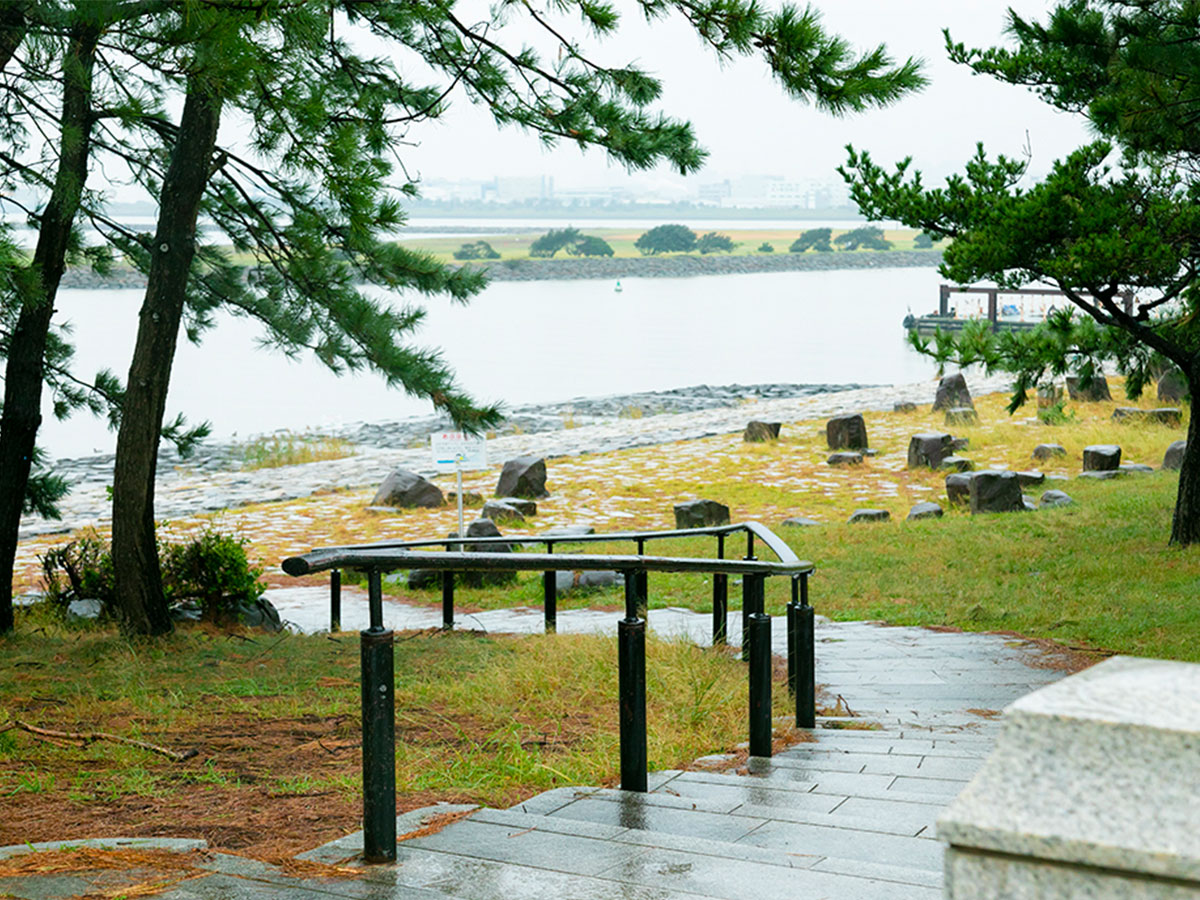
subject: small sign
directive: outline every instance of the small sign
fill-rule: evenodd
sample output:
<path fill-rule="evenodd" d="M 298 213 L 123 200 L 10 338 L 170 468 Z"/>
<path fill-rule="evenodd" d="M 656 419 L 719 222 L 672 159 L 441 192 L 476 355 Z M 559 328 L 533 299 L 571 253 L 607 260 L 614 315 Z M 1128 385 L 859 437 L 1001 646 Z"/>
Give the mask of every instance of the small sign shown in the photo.
<path fill-rule="evenodd" d="M 443 432 L 430 434 L 430 443 L 433 463 L 440 468 L 451 470 L 457 469 L 464 470 L 487 468 L 486 439 L 481 436 L 468 435 L 461 432 Z"/>

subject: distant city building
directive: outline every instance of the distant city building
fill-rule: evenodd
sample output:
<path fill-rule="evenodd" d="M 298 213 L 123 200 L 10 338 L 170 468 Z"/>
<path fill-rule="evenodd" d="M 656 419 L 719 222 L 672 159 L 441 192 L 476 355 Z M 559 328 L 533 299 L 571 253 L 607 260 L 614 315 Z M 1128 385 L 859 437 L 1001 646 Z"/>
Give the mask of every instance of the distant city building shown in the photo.
<path fill-rule="evenodd" d="M 548 200 L 554 198 L 554 176 L 543 176 L 526 177 L 514 176 L 497 176 L 492 182 L 483 184 L 479 197 L 485 201 L 508 203 L 536 200 Z"/>

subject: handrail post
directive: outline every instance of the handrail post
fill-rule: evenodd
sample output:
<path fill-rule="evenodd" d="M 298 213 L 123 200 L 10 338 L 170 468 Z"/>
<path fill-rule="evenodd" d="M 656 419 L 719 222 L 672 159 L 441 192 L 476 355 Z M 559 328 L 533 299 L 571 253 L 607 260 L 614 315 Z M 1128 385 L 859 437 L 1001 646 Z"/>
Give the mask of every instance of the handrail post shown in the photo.
<path fill-rule="evenodd" d="M 442 601 L 442 626 L 444 630 L 452 630 L 454 626 L 454 595 L 455 589 L 454 572 L 450 570 L 445 570 L 441 573 Z"/>
<path fill-rule="evenodd" d="M 641 604 L 640 608 L 642 617 L 647 619 L 648 615 L 648 570 L 642 569 L 638 571 L 638 594 Z M 645 550 L 645 543 L 644 539 L 638 539 L 637 543 L 638 553 L 639 557 L 644 556 Z"/>
<path fill-rule="evenodd" d="M 712 636 L 712 645 L 727 644 L 728 620 L 728 576 L 724 573 L 715 573 L 713 577 Z M 718 540 L 717 559 L 724 559 L 725 543 L 725 534 L 718 534 Z"/>
<path fill-rule="evenodd" d="M 798 645 L 798 618 L 797 611 L 799 607 L 798 597 L 800 576 L 794 574 L 791 578 L 791 598 L 786 608 L 787 658 L 787 686 L 789 695 L 795 697 L 797 690 Z"/>
<path fill-rule="evenodd" d="M 742 660 L 749 659 L 749 647 L 748 632 L 751 614 L 764 612 L 764 591 L 765 575 L 756 573 L 743 575 L 742 626 Z"/>
<path fill-rule="evenodd" d="M 543 572 L 543 587 L 544 627 L 545 633 L 556 633 L 557 595 L 557 580 L 555 571 L 551 570 Z M 547 554 L 553 554 L 553 541 L 546 541 Z"/>
<path fill-rule="evenodd" d="M 362 768 L 363 796 L 363 859 L 369 863 L 392 863 L 396 857 L 396 820 L 394 718 L 394 669 L 393 632 L 383 628 L 381 575 L 378 569 L 371 569 L 368 574 L 370 626 L 360 633 L 361 669 Z"/>
<path fill-rule="evenodd" d="M 337 569 L 332 569 L 330 575 L 330 633 L 336 633 L 341 631 L 341 571 Z"/>
<path fill-rule="evenodd" d="M 749 756 L 768 757 L 772 755 L 771 652 L 771 618 L 760 611 L 755 611 L 749 618 L 748 635 L 749 657 Z"/>
<path fill-rule="evenodd" d="M 647 750 L 645 692 L 645 641 L 646 623 L 638 614 L 644 599 L 639 595 L 640 579 L 638 570 L 624 571 L 626 616 L 618 625 L 618 653 L 620 750 L 621 786 L 623 790 L 647 792 Z"/>
<path fill-rule="evenodd" d="M 794 612 L 796 623 L 796 688 L 795 692 L 796 710 L 796 724 L 798 728 L 814 728 L 816 724 L 815 683 L 815 627 L 814 610 L 809 603 L 808 592 L 808 572 L 799 575 L 800 603 Z"/>

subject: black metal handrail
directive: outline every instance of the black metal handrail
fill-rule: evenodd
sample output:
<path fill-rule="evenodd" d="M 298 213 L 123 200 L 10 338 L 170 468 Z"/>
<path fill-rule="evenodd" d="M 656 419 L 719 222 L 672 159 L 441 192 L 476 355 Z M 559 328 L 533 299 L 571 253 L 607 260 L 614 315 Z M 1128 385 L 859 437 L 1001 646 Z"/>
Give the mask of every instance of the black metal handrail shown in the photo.
<path fill-rule="evenodd" d="M 791 580 L 791 600 L 787 607 L 788 688 L 795 695 L 797 728 L 815 726 L 814 612 L 808 601 L 808 578 L 815 566 L 797 558 L 787 545 L 762 524 L 751 522 L 695 529 L 568 536 L 466 537 L 386 542 L 315 550 L 283 561 L 284 572 L 298 577 L 331 570 L 331 629 L 340 629 L 341 571 L 347 568 L 367 572 L 370 627 L 361 633 L 364 821 L 364 857 L 369 863 L 395 860 L 395 783 L 393 634 L 382 626 L 382 573 L 399 569 L 431 569 L 442 573 L 444 627 L 453 628 L 454 573 L 465 571 L 543 571 L 546 631 L 553 632 L 556 626 L 557 570 L 615 570 L 624 576 L 625 616 L 618 624 L 621 783 L 623 790 L 647 791 L 647 752 L 645 699 L 645 617 L 649 571 L 713 574 L 713 643 L 726 642 L 729 574 L 742 576 L 743 658 L 748 660 L 750 755 L 771 756 L 771 621 L 764 611 L 766 577 L 787 575 Z M 644 555 L 645 546 L 649 541 L 698 536 L 717 537 L 717 558 L 682 558 Z M 553 554 L 554 544 L 635 541 L 637 555 Z M 452 547 L 523 544 L 545 543 L 546 553 L 479 552 Z M 741 533 L 748 537 L 744 559 L 724 559 L 726 537 Z M 778 562 L 759 560 L 754 556 L 756 539 L 776 555 Z M 426 552 L 423 547 L 445 546 L 445 552 Z"/>

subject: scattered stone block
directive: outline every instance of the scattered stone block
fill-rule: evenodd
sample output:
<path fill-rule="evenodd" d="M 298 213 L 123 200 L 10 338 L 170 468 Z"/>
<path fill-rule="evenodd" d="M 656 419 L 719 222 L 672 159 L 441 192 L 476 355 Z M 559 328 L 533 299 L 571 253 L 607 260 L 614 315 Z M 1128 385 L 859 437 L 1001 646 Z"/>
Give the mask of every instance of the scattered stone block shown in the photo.
<path fill-rule="evenodd" d="M 489 500 L 484 505 L 480 514 L 482 518 L 491 520 L 498 523 L 511 522 L 523 522 L 525 517 L 524 511 L 508 502 L 501 500 Z"/>
<path fill-rule="evenodd" d="M 943 516 L 944 512 L 941 506 L 933 502 L 926 501 L 915 504 L 910 510 L 905 520 L 911 521 L 929 518 L 939 518 Z"/>
<path fill-rule="evenodd" d="M 955 408 L 966 407 L 974 408 L 974 404 L 963 374 L 959 372 L 944 376 L 940 381 L 935 396 L 932 411 L 950 410 Z"/>
<path fill-rule="evenodd" d="M 1120 470 L 1108 470 L 1086 471 L 1081 472 L 1078 477 L 1095 480 L 1109 480 L 1117 477 L 1122 474 Z"/>
<path fill-rule="evenodd" d="M 1182 372 L 1176 368 L 1165 373 L 1157 381 L 1157 400 L 1171 402 L 1180 402 L 1188 399 L 1189 393 L 1187 381 Z"/>
<path fill-rule="evenodd" d="M 540 499 L 550 496 L 545 486 L 547 474 L 544 458 L 531 456 L 525 456 L 509 460 L 504 464 L 495 493 L 495 497 L 517 497 L 535 499 Z"/>
<path fill-rule="evenodd" d="M 1184 455 L 1186 451 L 1187 441 L 1181 440 L 1172 443 L 1168 448 L 1164 456 L 1162 469 L 1177 470 L 1181 468 Z"/>
<path fill-rule="evenodd" d="M 909 401 L 896 401 L 893 405 L 893 411 L 901 413 L 911 413 L 916 411 L 918 405 L 913 402 Z"/>
<path fill-rule="evenodd" d="M 966 437 L 956 437 L 951 439 L 951 448 L 953 452 L 958 453 L 958 452 L 968 450 L 970 445 L 970 439 Z"/>
<path fill-rule="evenodd" d="M 1024 500 L 1016 473 L 1007 471 L 985 471 L 973 473 L 969 487 L 970 509 L 972 514 L 1020 511 L 1024 509 Z"/>
<path fill-rule="evenodd" d="M 567 525 L 555 526 L 548 529 L 540 534 L 544 537 L 570 537 L 583 536 L 595 534 L 595 527 L 590 525 L 581 524 L 579 525 Z"/>
<path fill-rule="evenodd" d="M 536 515 L 538 510 L 536 502 L 527 499 L 515 497 L 503 497 L 491 502 L 503 503 L 517 510 L 524 516 L 531 516 Z M 482 518 L 491 518 L 485 516 Z"/>
<path fill-rule="evenodd" d="M 781 522 L 781 526 L 804 527 L 820 526 L 824 523 L 805 517 L 789 517 Z"/>
<path fill-rule="evenodd" d="M 1061 388 L 1054 384 L 1049 384 L 1045 385 L 1039 385 L 1037 389 L 1037 407 L 1040 409 L 1047 409 L 1052 407 L 1059 403 L 1063 398 L 1063 392 Z"/>
<path fill-rule="evenodd" d="M 1023 496 L 1022 501 L 1023 507 L 1025 511 L 1035 511 L 1039 508 L 1037 504 L 1028 497 Z"/>
<path fill-rule="evenodd" d="M 951 455 L 944 458 L 937 467 L 942 470 L 952 470 L 960 472 L 966 472 L 974 470 L 974 464 L 971 460 L 955 455 Z"/>
<path fill-rule="evenodd" d="M 878 509 L 864 509 L 855 510 L 848 520 L 850 524 L 861 523 L 890 521 L 890 511 Z"/>
<path fill-rule="evenodd" d="M 1151 473 L 1154 471 L 1152 467 L 1148 465 L 1136 463 L 1121 463 L 1118 469 L 1123 472 L 1138 474 Z"/>
<path fill-rule="evenodd" d="M 103 609 L 103 601 L 93 598 L 81 598 L 70 601 L 67 605 L 66 614 L 67 620 L 94 620 L 99 618 Z"/>
<path fill-rule="evenodd" d="M 1113 412 L 1111 417 L 1113 421 L 1122 423 L 1141 422 L 1147 419 L 1147 412 L 1139 408 L 1133 407 L 1117 407 Z"/>
<path fill-rule="evenodd" d="M 914 468 L 925 467 L 936 468 L 945 457 L 951 455 L 952 451 L 951 445 L 952 441 L 951 435 L 944 433 L 920 433 L 911 437 L 907 455 L 907 468 Z"/>
<path fill-rule="evenodd" d="M 418 474 L 402 469 L 396 469 L 385 478 L 370 505 L 374 507 L 412 508 L 417 507 L 429 508 L 443 506 L 444 496 L 439 488 Z"/>
<path fill-rule="evenodd" d="M 945 423 L 947 426 L 956 425 L 974 425 L 978 424 L 978 415 L 974 408 L 970 407 L 954 407 L 946 411 L 945 416 Z"/>
<path fill-rule="evenodd" d="M 491 571 L 485 572 L 476 571 L 456 573 L 456 581 L 466 586 L 474 587 L 508 584 L 517 581 L 517 573 L 513 571 Z M 488 518 L 481 517 L 467 524 L 466 537 L 490 538 L 502 536 L 496 522 Z M 481 543 L 465 545 L 467 552 L 509 553 L 513 551 L 513 545 L 506 543 Z"/>
<path fill-rule="evenodd" d="M 1042 485 L 1045 481 L 1046 477 L 1043 473 L 1036 471 L 1020 471 L 1016 472 L 1019 482 L 1022 487 Z"/>
<path fill-rule="evenodd" d="M 1048 460 L 1054 457 L 1065 456 L 1066 452 L 1065 448 L 1058 444 L 1039 444 L 1034 449 L 1032 453 L 1033 459 L 1040 461 Z"/>
<path fill-rule="evenodd" d="M 778 440 L 782 423 L 776 422 L 765 422 L 756 420 L 748 423 L 743 434 L 743 441 L 748 442 L 765 442 Z"/>
<path fill-rule="evenodd" d="M 1151 409 L 1146 414 L 1147 421 L 1171 427 L 1180 427 L 1182 423 L 1182 413 L 1179 408 L 1169 407 Z"/>
<path fill-rule="evenodd" d="M 858 465 L 863 462 L 863 457 L 862 453 L 853 451 L 838 451 L 830 455 L 827 460 L 827 464 L 831 466 Z"/>
<path fill-rule="evenodd" d="M 1039 503 L 1039 508 L 1052 508 L 1071 504 L 1075 501 L 1068 494 L 1060 490 L 1046 490 L 1041 496 Z"/>
<path fill-rule="evenodd" d="M 1073 401 L 1088 402 L 1111 401 L 1112 398 L 1106 378 L 1102 373 L 1096 373 L 1087 389 L 1083 387 L 1080 378 L 1075 376 L 1067 376 L 1066 385 L 1069 398 Z"/>
<path fill-rule="evenodd" d="M 951 505 L 969 505 L 970 483 L 974 473 L 954 473 L 946 477 L 945 483 L 948 501 Z"/>
<path fill-rule="evenodd" d="M 827 445 L 831 449 L 845 449 L 856 450 L 868 447 L 867 432 L 862 414 L 847 414 L 834 417 L 827 421 L 826 430 Z"/>
<path fill-rule="evenodd" d="M 616 571 L 601 570 L 597 571 L 556 571 L 556 591 L 560 596 L 584 589 L 592 589 L 611 586 L 617 583 L 620 576 Z"/>
<path fill-rule="evenodd" d="M 284 626 L 278 611 L 272 603 L 264 597 L 258 597 L 251 600 L 244 600 L 238 603 L 232 612 L 232 617 L 246 627 L 273 633 L 282 631 Z"/>
<path fill-rule="evenodd" d="M 712 500 L 698 499 L 674 505 L 676 529 L 700 528 L 728 524 L 730 520 L 729 507 Z"/>
<path fill-rule="evenodd" d="M 464 490 L 463 495 L 463 503 L 464 507 L 470 507 L 482 505 L 483 501 L 483 497 L 478 493 Z M 446 494 L 446 501 L 451 505 L 457 505 L 457 491 L 448 491 Z"/>
<path fill-rule="evenodd" d="M 1099 471 L 1108 471 L 1118 469 L 1121 458 L 1121 448 L 1117 445 L 1089 445 L 1083 449 L 1083 468 L 1084 472 Z"/>

